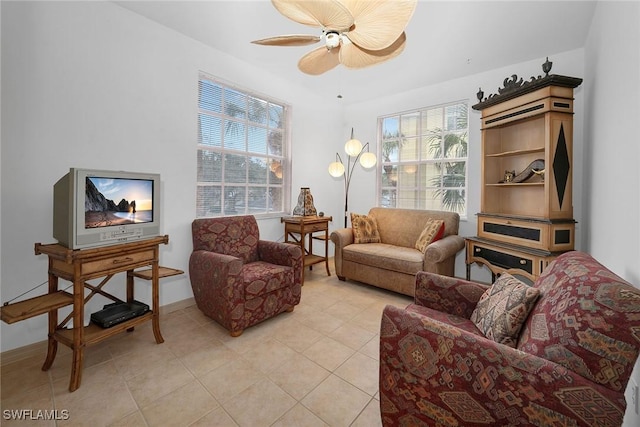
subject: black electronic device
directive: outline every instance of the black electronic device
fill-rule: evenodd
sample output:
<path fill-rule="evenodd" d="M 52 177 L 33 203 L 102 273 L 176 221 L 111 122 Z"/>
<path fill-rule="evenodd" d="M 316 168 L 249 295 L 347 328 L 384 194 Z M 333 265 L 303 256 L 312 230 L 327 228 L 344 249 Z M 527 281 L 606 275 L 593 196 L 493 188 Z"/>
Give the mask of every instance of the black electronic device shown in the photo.
<path fill-rule="evenodd" d="M 149 305 L 134 300 L 130 303 L 122 302 L 117 302 L 105 305 L 102 310 L 91 314 L 91 321 L 101 327 L 108 328 L 130 319 L 137 317 L 144 314 L 149 311 Z"/>

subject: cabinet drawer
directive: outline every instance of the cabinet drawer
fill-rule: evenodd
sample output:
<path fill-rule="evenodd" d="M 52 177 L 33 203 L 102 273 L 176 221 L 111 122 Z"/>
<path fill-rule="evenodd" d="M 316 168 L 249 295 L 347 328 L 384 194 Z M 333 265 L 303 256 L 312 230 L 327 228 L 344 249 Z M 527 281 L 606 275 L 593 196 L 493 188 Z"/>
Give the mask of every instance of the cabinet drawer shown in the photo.
<path fill-rule="evenodd" d="M 305 225 L 305 231 L 307 232 L 311 232 L 327 230 L 327 224 L 325 223 L 319 223 L 317 224 L 311 224 Z"/>
<path fill-rule="evenodd" d="M 151 262 L 154 258 L 154 250 L 147 250 L 145 251 L 135 252 L 106 258 L 99 260 L 89 262 L 82 264 L 82 275 L 89 275 L 95 273 L 106 273 L 110 271 L 124 271 L 132 268 L 138 264 L 147 262 Z"/>
<path fill-rule="evenodd" d="M 574 246 L 574 236 L 575 224 L 572 222 L 555 223 L 551 222 L 539 222 L 522 220 L 510 218 L 505 218 L 487 217 L 479 215 L 478 220 L 478 236 L 484 238 L 553 252 L 573 250 Z"/>
<path fill-rule="evenodd" d="M 529 257 L 523 254 L 511 254 L 498 249 L 498 250 L 475 244 L 473 247 L 473 256 L 485 259 L 487 261 L 493 265 L 506 270 L 513 269 L 519 269 L 533 275 L 534 271 L 534 257 Z"/>
<path fill-rule="evenodd" d="M 287 232 L 300 234 L 303 228 L 305 233 L 310 233 L 318 231 L 323 231 L 328 229 L 328 223 L 312 223 L 310 224 L 306 224 L 302 225 L 298 224 L 286 224 L 285 231 Z"/>
<path fill-rule="evenodd" d="M 506 272 L 517 275 L 523 275 L 532 281 L 536 280 L 551 261 L 557 257 L 558 253 L 554 253 L 527 248 L 520 249 L 517 247 L 502 243 L 495 243 L 476 238 L 466 238 L 466 264 L 469 265 L 473 263 L 485 264 L 491 270 L 493 274 L 500 274 Z"/>

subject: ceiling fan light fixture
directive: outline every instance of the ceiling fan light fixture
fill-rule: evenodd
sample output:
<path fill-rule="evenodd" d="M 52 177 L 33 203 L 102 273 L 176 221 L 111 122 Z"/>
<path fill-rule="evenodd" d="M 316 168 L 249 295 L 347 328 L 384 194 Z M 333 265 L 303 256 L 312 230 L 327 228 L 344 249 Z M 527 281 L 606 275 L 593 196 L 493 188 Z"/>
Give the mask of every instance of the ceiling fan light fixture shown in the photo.
<path fill-rule="evenodd" d="M 330 49 L 337 47 L 340 43 L 340 34 L 334 31 L 330 31 L 325 33 L 325 43 L 327 48 Z"/>
<path fill-rule="evenodd" d="M 322 29 L 322 36 L 300 35 L 278 36 L 254 41 L 257 45 L 298 46 L 324 41 L 324 45 L 313 50 L 302 57 L 298 63 L 298 67 L 302 72 L 312 75 L 318 75 L 328 71 L 341 64 L 350 69 L 363 68 L 389 60 L 399 55 L 405 47 L 406 35 L 404 31 L 415 9 L 419 0 L 271 0 L 276 9 L 284 16 L 298 23 Z"/>

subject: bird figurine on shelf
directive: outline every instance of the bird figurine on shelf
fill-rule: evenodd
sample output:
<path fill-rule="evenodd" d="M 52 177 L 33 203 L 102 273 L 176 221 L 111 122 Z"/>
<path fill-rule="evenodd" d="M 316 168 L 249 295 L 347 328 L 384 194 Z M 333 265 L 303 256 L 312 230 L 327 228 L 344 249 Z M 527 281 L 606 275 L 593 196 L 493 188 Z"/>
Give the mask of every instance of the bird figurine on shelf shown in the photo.
<path fill-rule="evenodd" d="M 516 175 L 515 170 L 511 171 L 505 171 L 504 179 L 498 182 L 501 183 L 520 183 L 525 181 L 531 178 L 535 175 L 540 176 L 542 180 L 544 180 L 545 164 L 543 159 L 537 159 L 532 162 L 520 173 Z"/>

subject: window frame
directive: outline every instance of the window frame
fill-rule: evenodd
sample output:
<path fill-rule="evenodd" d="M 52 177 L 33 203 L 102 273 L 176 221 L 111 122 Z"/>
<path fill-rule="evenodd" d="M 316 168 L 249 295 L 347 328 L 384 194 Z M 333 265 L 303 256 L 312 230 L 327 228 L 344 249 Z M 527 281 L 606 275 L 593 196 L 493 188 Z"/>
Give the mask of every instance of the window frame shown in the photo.
<path fill-rule="evenodd" d="M 469 99 L 465 99 L 383 115 L 377 118 L 377 152 L 380 162 L 376 174 L 376 188 L 377 206 L 413 209 L 432 209 L 458 212 L 462 219 L 466 219 L 468 215 L 469 204 L 468 179 L 469 153 L 468 149 L 469 137 L 469 112 L 470 106 Z M 426 138 L 428 133 L 423 128 L 423 117 L 428 111 L 442 110 L 442 125 L 440 132 L 442 142 L 440 147 L 444 147 L 444 141 L 447 135 L 464 135 L 464 156 L 429 158 L 423 155 L 423 148 L 419 138 Z M 383 143 L 390 138 L 384 139 L 383 130 L 383 124 L 385 120 L 394 118 L 398 121 L 398 139 L 408 140 L 415 137 L 416 154 L 415 159 L 405 160 L 400 159 L 400 149 L 397 149 L 397 159 L 386 160 L 383 151 Z M 396 195 L 401 187 L 396 184 L 392 186 L 385 184 L 385 173 L 396 177 L 396 181 L 401 178 L 400 167 L 415 166 L 416 173 L 423 174 L 415 178 L 417 185 L 404 187 L 404 191 L 414 191 L 418 197 L 403 199 L 413 202 L 413 207 L 402 205 L 402 199 L 395 198 L 395 202 L 389 203 L 385 199 L 385 190 L 396 190 Z M 439 170 L 441 183 L 445 174 L 446 164 L 459 163 L 464 163 L 464 185 L 453 187 L 435 187 L 424 182 L 427 178 L 421 179 L 425 174 L 424 168 L 431 167 L 437 164 L 441 165 Z M 465 208 L 461 211 L 450 209 L 442 203 L 443 194 L 439 198 L 441 202 L 439 208 L 431 207 L 426 207 L 429 199 L 425 196 L 428 191 L 446 191 L 448 190 L 462 192 L 462 198 Z M 466 108 L 466 128 L 446 129 L 445 125 L 448 119 L 446 112 L 447 107 L 454 107 L 463 104 Z M 402 118 L 411 116 L 417 115 L 418 130 L 415 134 L 407 137 L 402 134 Z M 385 165 L 388 169 L 385 172 Z"/>
<path fill-rule="evenodd" d="M 253 215 L 257 218 L 271 218 L 280 217 L 290 210 L 291 202 L 291 107 L 288 103 L 229 82 L 201 71 L 198 76 L 196 159 L 196 187 L 195 218 L 202 218 L 244 215 Z M 207 83 L 220 88 L 219 112 L 203 107 L 203 85 Z M 242 95 L 245 107 L 243 115 L 241 107 L 236 110 L 241 116 L 229 114 L 229 105 L 235 102 L 231 98 L 227 100 L 225 94 L 234 92 Z M 266 187 L 264 207 L 251 208 L 251 189 Z M 231 169 L 225 169 L 225 165 L 232 156 L 245 164 L 244 179 L 239 175 L 231 176 Z M 264 104 L 264 123 L 251 120 L 251 104 Z M 251 151 L 253 141 L 249 135 L 256 130 L 265 134 L 265 140 L 258 140 L 259 145 L 264 143 L 264 151 Z M 270 132 L 281 133 L 281 153 L 272 152 L 269 145 Z M 251 168 L 251 164 L 260 166 L 261 161 L 267 169 L 265 182 L 257 182 Z M 270 211 L 270 189 L 280 189 L 280 207 Z M 271 107 L 283 111 L 279 118 L 282 126 L 272 126 Z M 226 197 L 239 189 L 244 192 L 240 206 Z M 240 136 L 230 137 L 229 132 L 230 123 L 235 124 L 240 130 Z M 219 197 L 219 204 L 213 203 L 205 204 L 203 200 L 215 194 L 213 201 Z M 209 122 L 209 130 L 215 129 L 207 136 L 204 131 L 207 126 L 205 120 Z M 211 162 L 209 169 L 202 167 L 207 157 Z M 277 178 L 274 166 L 280 168 L 282 176 Z M 207 197 L 205 188 L 210 188 L 210 193 Z M 235 103 L 235 108 L 243 103 Z M 207 174 L 210 178 L 204 179 Z"/>

